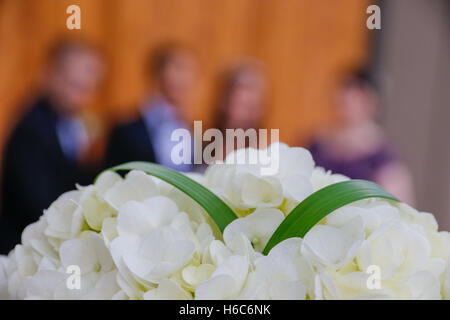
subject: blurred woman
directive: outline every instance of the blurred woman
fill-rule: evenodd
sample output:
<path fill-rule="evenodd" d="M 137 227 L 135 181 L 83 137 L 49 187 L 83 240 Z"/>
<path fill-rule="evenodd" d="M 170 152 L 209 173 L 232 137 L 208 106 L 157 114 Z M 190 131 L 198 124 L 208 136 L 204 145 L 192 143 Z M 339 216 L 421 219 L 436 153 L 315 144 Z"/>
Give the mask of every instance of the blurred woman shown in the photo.
<path fill-rule="evenodd" d="M 382 129 L 375 121 L 379 98 L 376 88 L 364 71 L 358 71 L 347 76 L 337 89 L 335 100 L 335 110 L 338 121 L 336 125 L 328 130 L 320 133 L 309 147 L 317 165 L 334 172 L 343 174 L 353 179 L 362 179 L 374 181 L 391 193 L 407 203 L 412 203 L 412 185 L 410 175 L 407 169 L 394 151 L 392 146 L 386 138 Z"/>
<path fill-rule="evenodd" d="M 226 151 L 230 152 L 231 150 L 226 150 L 227 142 L 232 144 L 234 150 L 243 147 L 251 147 L 255 148 L 259 145 L 257 139 L 245 139 L 244 145 L 238 145 L 238 141 L 226 141 L 226 129 L 241 129 L 245 131 L 249 129 L 253 129 L 257 130 L 261 128 L 266 107 L 267 87 L 266 77 L 261 64 L 257 61 L 249 59 L 238 62 L 233 65 L 222 73 L 218 82 L 218 88 L 215 105 L 216 114 L 214 127 L 220 130 L 225 138 L 223 155 L 216 155 L 217 160 L 226 156 Z"/>

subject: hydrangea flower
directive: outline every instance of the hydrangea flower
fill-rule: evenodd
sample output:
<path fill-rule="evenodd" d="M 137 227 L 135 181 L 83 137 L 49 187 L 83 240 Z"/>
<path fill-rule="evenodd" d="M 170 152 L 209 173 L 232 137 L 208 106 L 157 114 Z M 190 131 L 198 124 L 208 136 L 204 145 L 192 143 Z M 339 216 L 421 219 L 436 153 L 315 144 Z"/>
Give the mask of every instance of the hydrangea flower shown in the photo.
<path fill-rule="evenodd" d="M 337 209 L 319 222 L 302 238 L 291 238 L 278 243 L 266 256 L 261 253 L 274 232 L 293 208 L 316 190 L 349 178 L 315 167 L 310 153 L 302 148 L 290 148 L 282 143 L 268 148 L 278 148 L 276 153 L 253 149 L 241 149 L 227 156 L 224 162 L 211 165 L 204 175 L 188 174 L 191 178 L 208 188 L 225 201 L 239 217 L 226 227 L 222 235 L 207 213 L 193 200 L 176 188 L 141 171 L 131 171 L 124 178 L 113 172 L 103 172 L 95 183 L 61 195 L 44 213 L 42 217 L 23 231 L 22 240 L 6 257 L 0 257 L 0 299 L 332 299 L 450 299 L 450 234 L 439 230 L 433 214 L 420 212 L 405 204 L 395 204 L 379 199 L 361 200 Z M 264 152 L 266 163 L 275 162 L 280 170 L 265 173 L 258 162 L 240 164 L 241 160 L 261 157 Z M 71 280 L 80 284 L 79 288 L 70 287 Z"/>

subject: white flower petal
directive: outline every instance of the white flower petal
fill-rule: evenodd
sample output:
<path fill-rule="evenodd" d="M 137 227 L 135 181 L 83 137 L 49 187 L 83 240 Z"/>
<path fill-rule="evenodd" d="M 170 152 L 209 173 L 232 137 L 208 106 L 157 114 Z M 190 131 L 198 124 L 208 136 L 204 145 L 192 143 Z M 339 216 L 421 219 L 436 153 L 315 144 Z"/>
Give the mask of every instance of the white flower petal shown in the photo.
<path fill-rule="evenodd" d="M 313 191 L 313 186 L 308 178 L 300 174 L 293 174 L 283 178 L 281 182 L 282 183 L 283 191 L 284 196 L 289 200 L 299 203 L 309 196 Z"/>
<path fill-rule="evenodd" d="M 128 202 L 133 200 L 138 201 L 142 201 L 147 199 L 158 194 L 158 190 L 157 186 L 152 178 L 143 172 L 139 171 L 132 171 L 126 175 L 125 180 L 116 182 L 113 187 L 108 190 L 105 194 L 105 200 L 115 209 L 119 210 L 121 206 Z"/>
<path fill-rule="evenodd" d="M 245 282 L 248 272 L 249 265 L 247 259 L 241 256 L 231 256 L 220 265 L 213 274 L 210 279 L 202 283 L 197 287 L 195 295 L 197 299 L 203 300 L 218 299 L 232 299 L 238 296 Z"/>
<path fill-rule="evenodd" d="M 213 265 L 209 264 L 202 264 L 198 266 L 189 266 L 183 269 L 182 272 L 182 277 L 185 282 L 194 287 L 195 287 L 202 282 L 210 278 L 212 274 L 215 270 L 217 268 Z"/>
<path fill-rule="evenodd" d="M 157 288 L 146 292 L 144 295 L 144 300 L 191 300 L 192 296 L 188 292 L 181 288 L 179 284 L 169 279 L 163 279 L 159 284 Z"/>
<path fill-rule="evenodd" d="M 412 296 L 411 295 L 411 299 L 418 300 L 441 300 L 440 290 L 440 286 L 439 279 L 434 276 L 429 272 L 425 271 L 422 271 L 415 274 L 407 280 L 410 287 Z"/>
<path fill-rule="evenodd" d="M 225 228 L 223 236 L 226 243 L 229 247 L 234 239 L 242 234 L 249 239 L 257 251 L 262 251 L 275 230 L 283 220 L 284 216 L 282 212 L 276 209 L 257 209 L 257 210 L 244 218 L 240 218 L 233 221 Z"/>
<path fill-rule="evenodd" d="M 326 225 L 317 225 L 310 230 L 306 235 L 302 244 L 302 253 L 313 262 L 320 263 L 326 266 L 333 266 L 337 267 L 345 263 L 354 257 L 357 251 L 361 245 L 364 239 L 364 232 L 362 219 L 359 216 L 353 219 L 346 225 L 341 228 L 337 228 Z"/>
<path fill-rule="evenodd" d="M 282 187 L 278 180 L 270 177 L 258 177 L 252 174 L 248 174 L 242 183 L 241 188 L 241 197 L 243 204 L 249 208 L 274 207 L 280 206 L 283 200 Z"/>

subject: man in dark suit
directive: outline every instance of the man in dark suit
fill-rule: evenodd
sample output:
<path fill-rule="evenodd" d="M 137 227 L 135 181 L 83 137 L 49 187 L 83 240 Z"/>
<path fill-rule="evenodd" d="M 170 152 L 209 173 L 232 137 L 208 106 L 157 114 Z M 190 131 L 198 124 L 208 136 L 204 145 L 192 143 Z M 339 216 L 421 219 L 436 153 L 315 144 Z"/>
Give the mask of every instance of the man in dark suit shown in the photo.
<path fill-rule="evenodd" d="M 132 161 L 139 161 L 156 162 L 156 159 L 153 146 L 145 123 L 141 116 L 132 121 L 119 126 L 113 130 L 110 136 L 107 150 L 105 163 L 107 168 L 109 168 L 124 163 Z"/>
<path fill-rule="evenodd" d="M 51 51 L 40 94 L 14 129 L 6 145 L 3 160 L 2 187 L 2 211 L 0 217 L 0 253 L 5 254 L 20 242 L 20 235 L 27 225 L 39 219 L 45 209 L 64 192 L 74 189 L 76 183 L 85 184 L 92 182 L 92 178 L 78 161 L 89 145 L 89 139 L 83 124 L 79 117 L 80 110 L 92 96 L 101 78 L 103 71 L 102 61 L 95 50 L 82 42 L 66 40 L 57 44 Z"/>
<path fill-rule="evenodd" d="M 188 171 L 192 170 L 192 164 L 184 163 L 178 164 L 171 160 L 171 149 L 178 143 L 170 140 L 175 129 L 188 129 L 183 113 L 192 93 L 194 62 L 190 53 L 183 47 L 177 44 L 167 43 L 159 47 L 150 54 L 148 69 L 151 79 L 155 86 L 153 91 L 142 103 L 140 107 L 140 116 L 131 122 L 120 125 L 112 131 L 106 154 L 106 163 L 108 167 L 131 161 L 142 161 L 155 162 L 179 171 Z"/>

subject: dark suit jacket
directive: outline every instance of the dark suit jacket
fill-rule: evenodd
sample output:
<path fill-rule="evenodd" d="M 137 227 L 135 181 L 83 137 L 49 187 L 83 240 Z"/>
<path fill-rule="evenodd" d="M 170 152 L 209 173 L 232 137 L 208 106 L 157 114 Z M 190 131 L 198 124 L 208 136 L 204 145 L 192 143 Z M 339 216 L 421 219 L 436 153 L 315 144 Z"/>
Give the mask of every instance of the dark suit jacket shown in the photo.
<path fill-rule="evenodd" d="M 56 127 L 58 116 L 46 98 L 41 98 L 33 105 L 18 124 L 12 133 L 4 151 L 2 181 L 2 197 L 0 221 L 0 253 L 5 254 L 20 242 L 20 234 L 27 225 L 39 219 L 45 209 L 64 192 L 75 189 L 75 183 L 86 184 L 92 183 L 93 176 L 79 167 L 79 165 L 65 158 L 57 136 Z"/>
<path fill-rule="evenodd" d="M 132 161 L 137 161 L 156 162 L 154 151 L 148 131 L 143 119 L 139 118 L 135 120 L 117 127 L 111 133 L 106 153 L 105 160 L 106 166 L 110 167 Z"/>

